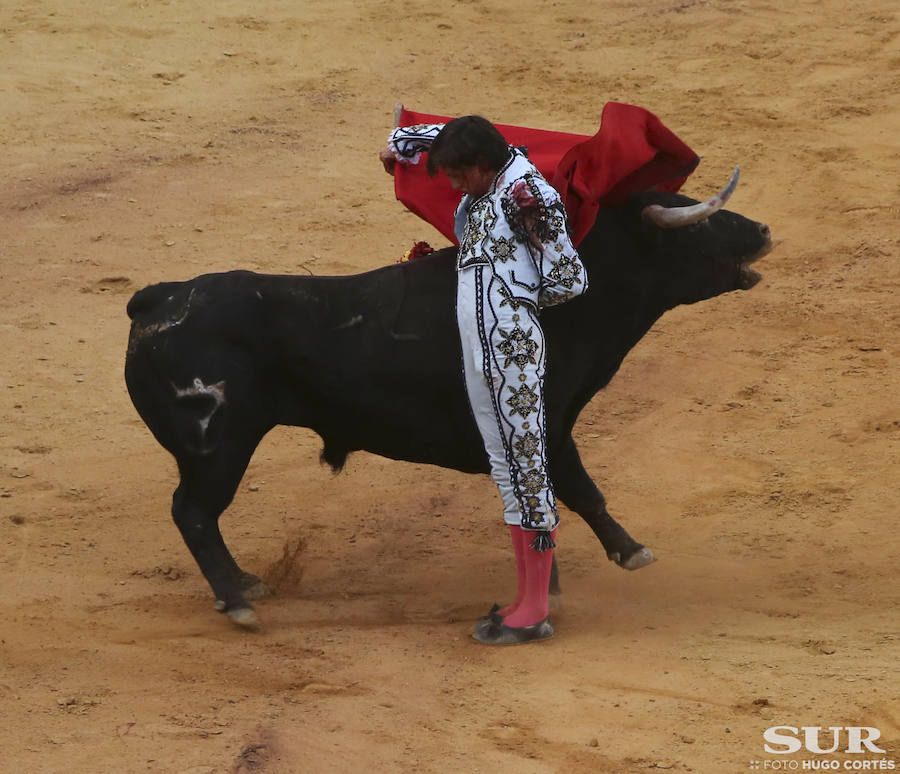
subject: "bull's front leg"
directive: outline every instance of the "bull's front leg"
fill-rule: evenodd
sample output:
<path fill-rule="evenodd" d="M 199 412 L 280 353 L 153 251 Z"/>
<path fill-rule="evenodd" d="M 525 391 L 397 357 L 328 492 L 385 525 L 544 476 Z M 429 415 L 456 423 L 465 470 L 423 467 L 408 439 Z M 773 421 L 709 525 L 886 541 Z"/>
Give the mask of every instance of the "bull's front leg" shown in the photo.
<path fill-rule="evenodd" d="M 601 542 L 609 559 L 625 569 L 636 570 L 654 562 L 655 558 L 650 550 L 632 538 L 628 533 L 607 511 L 605 499 L 584 468 L 574 441 L 570 435 L 562 449 L 551 457 L 550 473 L 556 496 L 568 507 L 584 519 Z"/>

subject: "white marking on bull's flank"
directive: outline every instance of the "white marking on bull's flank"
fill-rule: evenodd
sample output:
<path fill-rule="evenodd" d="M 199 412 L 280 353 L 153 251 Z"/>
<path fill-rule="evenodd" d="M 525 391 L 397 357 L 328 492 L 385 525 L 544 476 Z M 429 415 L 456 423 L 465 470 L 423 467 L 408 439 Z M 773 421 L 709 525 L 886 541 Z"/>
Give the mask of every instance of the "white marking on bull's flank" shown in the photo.
<path fill-rule="evenodd" d="M 335 330 L 341 330 L 356 326 L 362 323 L 364 319 L 362 315 L 355 315 L 347 321 L 341 325 L 337 326 Z"/>
<path fill-rule="evenodd" d="M 213 397 L 216 402 L 216 408 L 225 403 L 224 390 L 225 382 L 221 381 L 210 385 L 205 385 L 199 377 L 195 377 L 191 386 L 183 389 L 175 388 L 177 398 L 188 397 L 192 397 L 202 395 L 209 395 Z"/>
<path fill-rule="evenodd" d="M 201 432 L 201 436 L 204 442 L 212 418 L 221 407 L 226 404 L 225 391 L 225 380 L 207 386 L 199 377 L 195 377 L 191 386 L 181 389 L 174 386 L 176 399 L 180 399 L 192 397 L 212 397 L 213 405 L 209 413 L 204 417 L 198 420 Z"/>

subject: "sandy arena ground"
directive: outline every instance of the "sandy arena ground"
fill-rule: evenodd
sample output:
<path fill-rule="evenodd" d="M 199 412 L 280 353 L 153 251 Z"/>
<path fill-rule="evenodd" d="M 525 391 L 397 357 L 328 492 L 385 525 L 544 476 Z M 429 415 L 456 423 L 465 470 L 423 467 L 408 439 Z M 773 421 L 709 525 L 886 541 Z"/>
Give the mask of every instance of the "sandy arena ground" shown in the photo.
<path fill-rule="evenodd" d="M 762 733 L 771 726 L 873 726 L 885 755 L 795 755 L 793 759 L 900 762 L 900 585 L 897 581 L 900 462 L 900 18 L 895 0 L 765 2 L 734 0 L 384 2 L 380 1 L 5 0 L 0 6 L 0 347 L 0 768 L 4 773 L 213 772 L 679 772 L 734 774 L 782 757 L 764 754 Z M 473 619 L 514 589 L 512 558 L 490 480 L 358 454 L 339 478 L 318 465 L 319 440 L 309 431 L 280 427 L 263 442 L 222 525 L 241 563 L 275 583 L 279 595 L 258 605 L 263 631 L 240 632 L 214 612 L 211 594 L 168 516 L 176 469 L 131 407 L 122 378 L 129 294 L 149 283 L 237 267 L 270 272 L 347 274 L 394 262 L 417 238 L 444 244 L 434 230 L 402 210 L 377 159 L 398 98 L 415 110 L 448 114 L 479 112 L 501 122 L 592 134 L 608 99 L 651 108 L 705 159 L 684 191 L 704 198 L 740 163 L 743 180 L 729 207 L 771 225 L 777 247 L 760 265 L 762 284 L 665 316 L 583 414 L 575 437 L 615 516 L 661 560 L 634 574 L 613 566 L 580 519 L 565 512 L 559 555 L 564 592 L 553 641 L 514 649 L 488 649 L 469 638 Z"/>

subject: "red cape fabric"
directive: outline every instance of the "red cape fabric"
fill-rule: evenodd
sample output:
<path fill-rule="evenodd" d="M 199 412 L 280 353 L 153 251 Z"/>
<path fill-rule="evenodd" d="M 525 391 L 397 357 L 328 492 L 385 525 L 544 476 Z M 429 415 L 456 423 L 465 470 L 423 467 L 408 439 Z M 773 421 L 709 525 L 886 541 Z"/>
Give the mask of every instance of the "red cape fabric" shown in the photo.
<path fill-rule="evenodd" d="M 643 108 L 622 103 L 610 102 L 604 106 L 599 131 L 593 136 L 557 132 L 500 124 L 495 124 L 510 144 L 527 148 L 529 158 L 560 194 L 565 204 L 574 243 L 578 245 L 593 225 L 599 208 L 617 204 L 633 193 L 652 188 L 673 192 L 678 190 L 699 162 L 699 157 L 653 114 Z M 453 190 L 444 174 L 429 179 L 424 158 L 416 165 L 397 165 L 394 178 L 396 196 L 406 207 L 428 222 L 453 243 L 457 243 L 453 230 L 453 215 L 462 194 Z M 409 111 L 404 108 L 399 118 L 399 127 L 425 123 L 446 123 L 451 118 Z"/>

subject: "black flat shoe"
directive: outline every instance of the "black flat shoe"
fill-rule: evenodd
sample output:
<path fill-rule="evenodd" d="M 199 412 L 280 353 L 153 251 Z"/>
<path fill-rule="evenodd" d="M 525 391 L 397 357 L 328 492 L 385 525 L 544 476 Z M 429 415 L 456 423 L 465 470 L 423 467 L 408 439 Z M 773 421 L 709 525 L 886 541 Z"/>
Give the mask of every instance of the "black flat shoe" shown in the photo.
<path fill-rule="evenodd" d="M 488 614 L 480 616 L 477 620 L 478 623 L 486 622 L 494 620 L 501 621 L 502 623 L 502 619 L 497 612 L 501 609 L 498 603 L 494 603 Z"/>
<path fill-rule="evenodd" d="M 554 636 L 554 629 L 549 617 L 535 624 L 523 627 L 511 627 L 504 624 L 502 619 L 495 614 L 494 618 L 487 617 L 483 620 L 479 620 L 475 625 L 472 636 L 479 642 L 485 644 L 498 645 L 517 644 L 548 639 Z"/>

